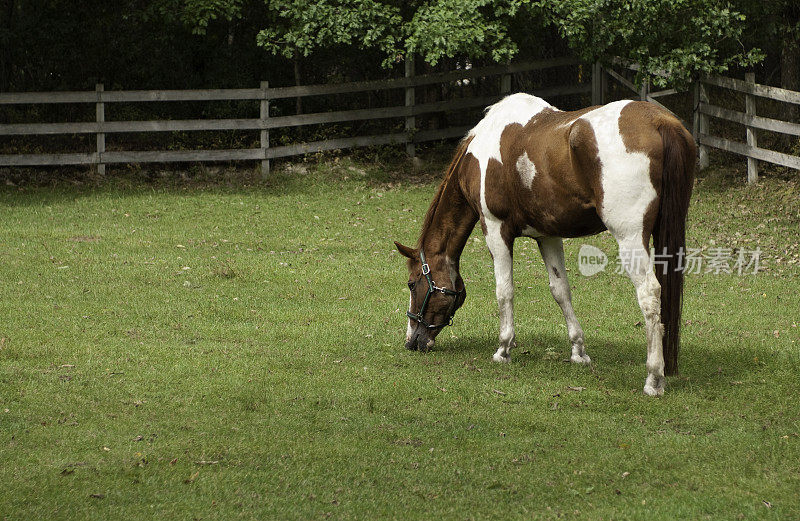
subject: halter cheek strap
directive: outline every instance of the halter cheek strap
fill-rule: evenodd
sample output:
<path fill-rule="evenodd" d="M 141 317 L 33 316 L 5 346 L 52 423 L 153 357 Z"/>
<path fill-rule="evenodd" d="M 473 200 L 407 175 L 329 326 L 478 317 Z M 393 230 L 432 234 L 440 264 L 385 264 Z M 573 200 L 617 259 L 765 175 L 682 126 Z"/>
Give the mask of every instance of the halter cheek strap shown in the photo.
<path fill-rule="evenodd" d="M 428 284 L 428 288 L 422 304 L 418 313 L 407 312 L 407 316 L 430 330 L 440 329 L 452 324 L 455 311 L 455 306 L 458 298 L 464 290 L 460 291 L 456 291 L 446 288 L 437 286 L 430 275 L 430 268 L 425 259 L 424 251 L 420 248 L 420 258 L 422 265 L 422 274 L 426 279 Z M 454 297 L 448 309 L 448 322 L 441 324 L 430 324 L 424 319 L 424 315 L 431 296 L 435 292 L 439 292 L 445 295 Z M 410 284 L 410 288 L 413 293 L 414 284 Z"/>

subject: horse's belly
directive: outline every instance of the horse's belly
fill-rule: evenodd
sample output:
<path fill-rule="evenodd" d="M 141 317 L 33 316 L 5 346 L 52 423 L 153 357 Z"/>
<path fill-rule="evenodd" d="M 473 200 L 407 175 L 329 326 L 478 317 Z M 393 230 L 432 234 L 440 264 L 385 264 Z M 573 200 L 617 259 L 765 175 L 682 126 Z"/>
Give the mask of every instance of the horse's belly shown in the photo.
<path fill-rule="evenodd" d="M 607 229 L 594 207 L 583 207 L 581 208 L 553 208 L 535 213 L 539 215 L 531 215 L 527 220 L 527 227 L 534 229 L 541 235 L 548 236 L 569 238 L 580 237 L 596 234 Z"/>

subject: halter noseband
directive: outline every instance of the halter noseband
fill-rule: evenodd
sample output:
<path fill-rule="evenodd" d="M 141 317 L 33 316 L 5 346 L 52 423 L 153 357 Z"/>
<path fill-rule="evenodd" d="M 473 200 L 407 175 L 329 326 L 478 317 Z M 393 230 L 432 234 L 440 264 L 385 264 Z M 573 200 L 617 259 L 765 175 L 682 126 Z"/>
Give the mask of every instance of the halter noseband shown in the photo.
<path fill-rule="evenodd" d="M 452 324 L 455 311 L 455 306 L 458 298 L 464 290 L 460 291 L 455 291 L 447 288 L 436 286 L 430 274 L 430 268 L 426 261 L 424 253 L 420 248 L 420 258 L 422 265 L 422 274 L 426 279 L 428 284 L 428 288 L 422 304 L 418 313 L 413 313 L 407 310 L 407 316 L 430 330 L 440 329 Z M 435 292 L 439 292 L 446 295 L 455 297 L 451 303 L 448 312 L 448 322 L 436 325 L 428 323 L 424 318 L 424 314 L 429 301 L 430 297 Z M 409 288 L 412 292 L 416 282 L 409 283 Z"/>

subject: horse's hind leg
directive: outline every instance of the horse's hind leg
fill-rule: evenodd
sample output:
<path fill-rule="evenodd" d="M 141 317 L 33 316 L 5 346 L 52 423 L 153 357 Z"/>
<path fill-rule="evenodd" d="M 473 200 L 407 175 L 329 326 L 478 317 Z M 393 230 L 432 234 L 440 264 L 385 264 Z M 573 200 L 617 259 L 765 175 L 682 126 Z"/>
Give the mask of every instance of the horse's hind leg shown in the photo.
<path fill-rule="evenodd" d="M 549 286 L 552 294 L 562 311 L 565 319 L 572 348 L 571 361 L 577 363 L 591 363 L 590 357 L 586 353 L 584 343 L 584 334 L 575 314 L 571 300 L 571 294 L 565 266 L 563 246 L 563 239 L 556 237 L 537 239 L 541 254 L 546 266 L 549 278 Z"/>
<path fill-rule="evenodd" d="M 663 337 L 664 328 L 661 322 L 661 286 L 656 277 L 651 264 L 649 253 L 643 246 L 642 233 L 632 235 L 620 236 L 614 234 L 619 246 L 620 259 L 635 287 L 639 305 L 645 319 L 647 342 L 647 358 L 646 365 L 648 373 L 644 388 L 644 393 L 653 396 L 663 394 L 665 380 L 664 376 Z"/>

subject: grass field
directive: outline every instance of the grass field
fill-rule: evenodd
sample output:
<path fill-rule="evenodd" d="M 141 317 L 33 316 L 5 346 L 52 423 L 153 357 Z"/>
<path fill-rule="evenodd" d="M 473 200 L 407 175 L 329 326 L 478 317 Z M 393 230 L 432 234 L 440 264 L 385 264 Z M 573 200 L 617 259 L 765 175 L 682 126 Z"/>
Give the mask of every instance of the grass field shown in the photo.
<path fill-rule="evenodd" d="M 161 179 L 135 181 L 137 173 L 40 186 L 3 186 L 0 193 L 0 519 L 489 519 L 800 519 L 800 248 L 800 178 L 795 174 L 768 176 L 756 187 L 741 186 L 742 176 L 717 168 L 702 174 L 690 214 L 689 246 L 761 248 L 764 271 L 756 275 L 697 274 L 687 277 L 681 375 L 669 378 L 663 399 L 643 397 L 645 336 L 631 283 L 610 269 L 589 279 L 577 273 L 577 248 L 588 242 L 611 254 L 615 247 L 608 234 L 566 243 L 575 308 L 585 332 L 592 367 L 568 365 L 569 345 L 561 312 L 552 299 L 535 243 L 520 239 L 515 248 L 517 341 L 511 365 L 492 364 L 498 329 L 491 260 L 478 230 L 461 258 L 469 298 L 430 354 L 403 350 L 407 272 L 391 240 L 414 244 L 443 157 L 417 178 L 380 164 L 346 160 L 283 169 L 265 184 L 239 173 L 225 173 L 221 181 Z"/>

